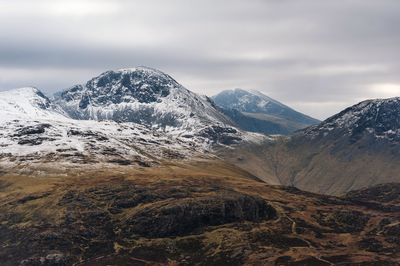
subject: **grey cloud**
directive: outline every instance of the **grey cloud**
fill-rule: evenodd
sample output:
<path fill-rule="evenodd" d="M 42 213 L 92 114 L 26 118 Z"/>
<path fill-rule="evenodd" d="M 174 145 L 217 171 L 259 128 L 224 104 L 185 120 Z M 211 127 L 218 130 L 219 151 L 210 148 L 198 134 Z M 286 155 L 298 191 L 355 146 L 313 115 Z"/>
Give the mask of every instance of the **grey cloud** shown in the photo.
<path fill-rule="evenodd" d="M 105 70 L 140 65 L 145 65 L 158 68 L 170 74 L 191 90 L 205 94 L 213 94 L 222 89 L 237 87 L 262 90 L 270 96 L 319 118 L 324 118 L 361 99 L 380 96 L 367 89 L 373 84 L 399 84 L 400 56 L 398 49 L 400 42 L 400 2 L 396 0 L 354 0 L 332 1 L 302 0 L 272 0 L 234 1 L 210 0 L 199 1 L 189 0 L 112 1 L 98 0 L 39 0 L 34 2 L 26 0 L 8 1 L 0 0 L 0 90 L 26 85 L 34 85 L 50 93 L 77 83 L 81 83 Z"/>

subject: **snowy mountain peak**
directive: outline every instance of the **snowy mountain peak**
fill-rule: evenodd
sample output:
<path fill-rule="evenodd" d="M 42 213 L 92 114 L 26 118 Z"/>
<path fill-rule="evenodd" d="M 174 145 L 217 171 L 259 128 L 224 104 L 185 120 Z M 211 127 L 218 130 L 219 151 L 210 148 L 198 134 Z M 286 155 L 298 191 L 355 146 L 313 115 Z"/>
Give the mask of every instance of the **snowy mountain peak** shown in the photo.
<path fill-rule="evenodd" d="M 271 98 L 259 91 L 254 89 L 245 90 L 243 89 L 237 88 L 233 90 L 234 94 L 241 95 L 241 97 L 245 99 L 249 102 L 254 102 L 257 106 L 262 107 L 266 106 L 267 104 L 271 103 L 284 107 L 288 107 L 283 104 Z"/>
<path fill-rule="evenodd" d="M 170 76 L 161 71 L 157 69 L 145 66 L 136 66 L 138 67 L 122 68 L 118 69 L 113 72 L 131 73 L 139 72 L 146 73 L 149 75 L 167 76 L 170 78 L 171 78 Z"/>
<path fill-rule="evenodd" d="M 289 108 L 281 103 L 267 96 L 256 90 L 246 90 L 237 88 L 232 90 L 225 90 L 214 96 L 213 97 L 214 101 L 220 106 L 224 108 L 236 109 L 243 112 L 256 113 L 266 113 L 270 114 L 274 110 L 278 108 L 282 109 L 285 108 Z"/>
<path fill-rule="evenodd" d="M 22 87 L 24 88 L 19 88 L 7 91 L 1 92 L 0 91 L 1 99 L 7 99 L 11 101 L 16 103 L 20 102 L 22 105 L 22 102 L 27 101 L 32 105 L 40 108 L 45 109 L 50 107 L 50 101 L 41 91 L 34 87 Z"/>
<path fill-rule="evenodd" d="M 150 103 L 158 101 L 169 95 L 172 88 L 180 88 L 181 86 L 173 79 L 169 76 L 157 70 L 145 67 L 120 69 L 115 71 L 108 71 L 103 73 L 97 77 L 91 79 L 84 85 L 77 85 L 62 92 L 60 97 L 67 102 L 79 100 L 79 105 L 80 109 L 86 109 L 89 105 L 96 106 L 102 106 L 110 104 L 129 103 L 137 102 L 142 103 Z"/>
<path fill-rule="evenodd" d="M 234 109 L 241 112 L 248 113 L 253 113 L 264 114 L 304 125 L 309 125 L 317 123 L 319 121 L 300 113 L 285 105 L 271 98 L 256 90 L 233 89 L 235 90 L 225 90 L 212 97 L 216 104 L 224 109 Z"/>
<path fill-rule="evenodd" d="M 378 138 L 384 138 L 393 141 L 400 141 L 400 97 L 393 98 L 385 99 L 366 100 L 348 108 L 324 121 L 320 125 L 311 127 L 301 133 L 313 138 L 320 136 L 324 136 L 324 137 L 335 134 L 343 134 L 350 135 L 353 139 L 357 139 L 366 134 L 372 135 Z"/>
<path fill-rule="evenodd" d="M 111 120 L 119 122 L 134 122 L 155 129 L 161 129 L 165 131 L 197 131 L 211 125 L 224 126 L 232 122 L 216 109 L 212 101 L 206 97 L 200 96 L 188 90 L 181 85 L 168 75 L 158 70 L 146 67 L 136 67 L 134 68 L 126 68 L 113 71 L 108 71 L 90 80 L 84 85 L 77 85 L 62 92 L 56 97 L 57 104 L 74 119 L 89 120 Z"/>

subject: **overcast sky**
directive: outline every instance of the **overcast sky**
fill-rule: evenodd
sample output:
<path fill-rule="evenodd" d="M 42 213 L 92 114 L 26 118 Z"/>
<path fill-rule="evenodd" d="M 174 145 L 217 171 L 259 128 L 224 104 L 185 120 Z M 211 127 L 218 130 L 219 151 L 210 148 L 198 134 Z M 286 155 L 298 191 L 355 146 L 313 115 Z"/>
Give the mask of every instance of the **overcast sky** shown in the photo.
<path fill-rule="evenodd" d="M 49 94 L 76 84 L 83 83 L 106 70 L 143 65 L 159 69 L 169 74 L 190 90 L 203 94 L 212 95 L 222 90 L 235 88 L 256 89 L 300 111 L 321 119 L 328 117 L 348 106 L 365 99 L 400 96 L 400 0 L 349 0 L 333 1 L 311 0 L 228 0 L 145 0 L 141 1 L 127 0 L 64 0 L 0 0 L 0 90 L 26 86 L 34 86 Z"/>

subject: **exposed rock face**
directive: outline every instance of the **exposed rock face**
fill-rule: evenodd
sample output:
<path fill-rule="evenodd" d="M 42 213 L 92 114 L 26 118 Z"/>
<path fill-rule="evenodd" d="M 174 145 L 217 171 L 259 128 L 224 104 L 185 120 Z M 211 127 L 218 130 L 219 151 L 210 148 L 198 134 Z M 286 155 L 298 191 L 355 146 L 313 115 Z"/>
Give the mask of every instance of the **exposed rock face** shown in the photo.
<path fill-rule="evenodd" d="M 24 127 L 17 130 L 17 133 L 13 136 L 19 137 L 27 135 L 37 134 L 41 134 L 45 132 L 45 129 L 51 127 L 51 125 L 49 124 L 36 124 L 36 125 Z"/>
<path fill-rule="evenodd" d="M 235 144 L 240 143 L 241 139 L 237 134 L 238 132 L 236 129 L 217 126 L 211 126 L 201 130 L 198 134 L 198 135 L 211 140 L 214 143 L 219 143 L 227 145 Z"/>
<path fill-rule="evenodd" d="M 133 98 L 142 103 L 149 103 L 157 101 L 160 98 L 168 96 L 170 92 L 170 87 L 176 87 L 180 85 L 169 76 L 161 72 L 157 72 L 158 75 L 154 75 L 155 70 L 151 71 L 145 71 L 145 69 L 134 71 L 109 71 L 87 82 L 86 88 L 88 88 L 87 92 L 93 95 L 84 95 L 89 99 L 93 99 L 94 103 L 101 105 L 103 104 L 114 103 L 129 102 Z M 87 106 L 90 102 L 81 104 Z"/>
<path fill-rule="evenodd" d="M 193 233 L 208 226 L 247 221 L 257 222 L 267 219 L 274 219 L 277 215 L 276 210 L 261 198 L 231 191 L 219 191 L 218 195 L 207 197 L 191 197 L 191 189 L 176 188 L 154 189 L 135 185 L 130 182 L 124 182 L 118 186 L 101 186 L 92 188 L 83 193 L 71 191 L 65 194 L 59 202 L 60 206 L 68 206 L 71 215 L 67 216 L 66 224 L 73 224 L 76 209 L 81 209 L 80 214 L 89 215 L 88 219 L 94 215 L 108 217 L 107 213 L 95 211 L 98 207 L 95 203 L 99 201 L 108 201 L 113 202 L 107 211 L 117 214 L 129 209 L 137 207 L 141 204 L 148 206 L 141 208 L 120 225 L 123 230 L 122 234 L 127 236 L 136 234 L 147 237 L 166 237 L 182 235 Z M 206 192 L 207 187 L 200 190 Z M 99 224 L 104 224 L 105 220 Z"/>

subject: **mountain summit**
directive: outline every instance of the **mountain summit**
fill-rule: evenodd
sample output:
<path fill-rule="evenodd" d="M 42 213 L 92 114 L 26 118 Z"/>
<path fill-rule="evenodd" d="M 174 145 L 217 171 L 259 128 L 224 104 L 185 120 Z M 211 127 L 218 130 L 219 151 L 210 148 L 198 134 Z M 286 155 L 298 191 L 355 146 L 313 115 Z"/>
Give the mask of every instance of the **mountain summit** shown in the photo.
<path fill-rule="evenodd" d="M 283 134 L 285 135 L 295 131 L 318 123 L 319 121 L 315 119 L 296 111 L 289 107 L 265 95 L 258 91 L 252 90 L 235 89 L 233 90 L 226 90 L 214 96 L 213 99 L 218 106 L 223 110 L 223 112 L 239 125 L 242 129 L 250 131 L 271 134 Z"/>
<path fill-rule="evenodd" d="M 218 125 L 231 124 L 232 122 L 215 108 L 211 100 L 205 96 L 200 96 L 186 89 L 167 74 L 151 68 L 143 67 L 135 67 L 137 68 L 122 69 L 114 71 L 108 71 L 90 80 L 84 85 L 77 85 L 63 91 L 56 96 L 56 101 L 73 119 L 108 120 L 123 122 L 134 122 L 157 129 L 161 129 L 165 131 L 190 130 L 202 128 L 210 124 Z"/>

